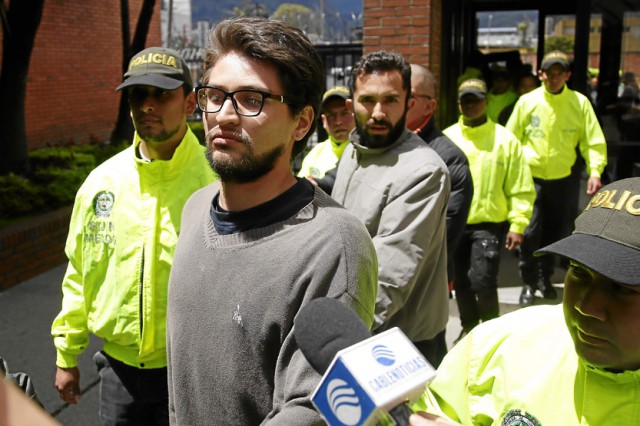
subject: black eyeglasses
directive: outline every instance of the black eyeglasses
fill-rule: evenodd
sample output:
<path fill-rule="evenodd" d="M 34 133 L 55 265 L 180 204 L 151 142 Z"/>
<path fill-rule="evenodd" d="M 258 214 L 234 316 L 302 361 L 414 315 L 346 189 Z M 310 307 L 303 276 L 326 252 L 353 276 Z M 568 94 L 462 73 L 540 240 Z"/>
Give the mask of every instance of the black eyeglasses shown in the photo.
<path fill-rule="evenodd" d="M 266 98 L 273 99 L 279 102 L 288 103 L 284 96 L 274 95 L 270 93 L 256 90 L 248 89 L 239 90 L 231 92 L 227 92 L 219 88 L 210 86 L 200 86 L 195 88 L 198 107 L 202 112 L 213 113 L 219 112 L 227 98 L 231 99 L 233 107 L 238 114 L 243 116 L 250 117 L 260 115 Z"/>

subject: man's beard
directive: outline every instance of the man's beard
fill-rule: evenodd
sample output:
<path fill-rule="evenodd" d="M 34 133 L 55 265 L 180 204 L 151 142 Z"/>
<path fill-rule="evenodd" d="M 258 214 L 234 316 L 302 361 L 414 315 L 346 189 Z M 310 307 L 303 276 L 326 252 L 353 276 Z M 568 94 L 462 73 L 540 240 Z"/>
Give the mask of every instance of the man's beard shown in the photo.
<path fill-rule="evenodd" d="M 146 131 L 143 126 L 134 126 L 140 138 L 146 142 L 153 143 L 158 143 L 167 141 L 177 134 L 180 131 L 181 125 L 180 123 L 175 129 L 161 131 L 160 133 L 156 134 Z M 141 127 L 139 129 L 136 127 Z"/>
<path fill-rule="evenodd" d="M 284 154 L 284 147 L 280 145 L 267 152 L 260 155 L 256 155 L 254 142 L 245 136 L 241 136 L 241 142 L 247 149 L 240 159 L 234 159 L 229 156 L 225 156 L 221 158 L 215 156 L 215 150 L 211 148 L 211 144 L 207 142 L 206 156 L 211 167 L 220 178 L 222 182 L 240 184 L 253 182 L 273 170 L 277 161 Z"/>
<path fill-rule="evenodd" d="M 385 135 L 371 135 L 368 131 L 367 125 L 362 125 L 356 117 L 355 123 L 356 131 L 360 138 L 360 144 L 369 148 L 382 148 L 390 145 L 398 139 L 406 127 L 406 110 L 394 127 L 388 120 L 375 121 L 375 125 L 385 125 L 390 131 Z"/>

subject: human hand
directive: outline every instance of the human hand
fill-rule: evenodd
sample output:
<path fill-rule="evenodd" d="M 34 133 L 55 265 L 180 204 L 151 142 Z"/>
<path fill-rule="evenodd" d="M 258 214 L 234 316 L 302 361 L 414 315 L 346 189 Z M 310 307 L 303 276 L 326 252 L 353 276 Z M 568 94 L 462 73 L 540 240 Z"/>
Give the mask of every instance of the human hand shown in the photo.
<path fill-rule="evenodd" d="M 66 402 L 71 404 L 75 404 L 79 402 L 80 396 L 79 381 L 80 383 L 80 372 L 78 367 L 66 368 L 62 368 L 58 367 L 56 372 L 55 387 L 57 390 L 61 399 Z"/>
<path fill-rule="evenodd" d="M 594 195 L 602 186 L 601 178 L 597 177 L 593 177 L 593 176 L 588 179 L 586 193 L 590 196 Z"/>
<path fill-rule="evenodd" d="M 411 415 L 409 421 L 410 426 L 446 426 L 461 425 L 448 419 L 424 412 L 419 412 Z"/>
<path fill-rule="evenodd" d="M 509 231 L 511 232 L 508 232 L 506 237 L 505 246 L 510 251 L 515 249 L 520 246 L 523 242 L 524 238 L 522 234 L 517 233 L 513 232 Z"/>

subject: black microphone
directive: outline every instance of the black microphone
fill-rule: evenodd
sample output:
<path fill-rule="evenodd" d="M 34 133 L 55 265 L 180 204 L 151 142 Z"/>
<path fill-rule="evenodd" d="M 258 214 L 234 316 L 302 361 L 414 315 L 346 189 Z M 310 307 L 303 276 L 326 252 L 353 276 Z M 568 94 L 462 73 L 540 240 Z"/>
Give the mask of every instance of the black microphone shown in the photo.
<path fill-rule="evenodd" d="M 408 426 L 411 411 L 406 404 L 407 400 L 415 397 L 424 391 L 424 386 L 435 376 L 435 372 L 405 335 L 397 327 L 373 337 L 368 328 L 356 313 L 342 302 L 329 298 L 317 298 L 303 306 L 294 321 L 294 337 L 304 356 L 315 370 L 323 377 L 312 398 L 314 405 L 330 425 L 353 425 L 390 416 L 397 425 Z"/>
<path fill-rule="evenodd" d="M 294 336 L 299 347 L 310 364 L 319 374 L 323 375 L 339 351 L 367 339 L 372 336 L 368 328 L 356 313 L 342 302 L 334 299 L 324 297 L 313 300 L 301 308 L 294 321 Z"/>

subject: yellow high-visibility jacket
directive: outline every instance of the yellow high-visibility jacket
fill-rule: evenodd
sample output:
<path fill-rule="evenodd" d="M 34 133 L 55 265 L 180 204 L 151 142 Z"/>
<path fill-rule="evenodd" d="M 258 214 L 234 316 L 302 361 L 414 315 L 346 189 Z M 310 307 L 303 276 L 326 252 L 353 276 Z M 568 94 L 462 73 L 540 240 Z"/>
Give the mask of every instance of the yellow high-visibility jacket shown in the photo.
<path fill-rule="evenodd" d="M 322 179 L 327 172 L 335 168 L 346 147 L 349 142 L 338 143 L 331 137 L 326 140 L 316 145 L 305 157 L 302 162 L 300 170 L 296 176 L 303 177 L 311 176 L 316 179 Z"/>
<path fill-rule="evenodd" d="M 440 415 L 465 425 L 560 425 L 565 426 L 638 425 L 640 416 L 640 370 L 612 372 L 594 367 L 578 356 L 564 319 L 562 305 L 544 305 L 525 308 L 479 325 L 451 349 L 439 367 L 436 377 L 413 409 Z"/>
<path fill-rule="evenodd" d="M 62 285 L 63 296 L 62 309 L 52 324 L 52 333 L 57 351 L 57 366 L 67 368 L 77 366 L 77 357 L 87 346 L 90 332 L 104 340 L 104 351 L 112 357 L 136 368 L 158 368 L 166 366 L 166 310 L 168 281 L 176 243 L 181 226 L 181 215 L 184 204 L 192 193 L 212 182 L 215 178 L 204 154 L 204 149 L 189 128 L 170 161 L 147 161 L 137 158 L 135 152 L 141 140 L 136 132 L 134 144 L 93 170 L 76 195 L 65 251 L 69 261 Z"/>
<path fill-rule="evenodd" d="M 569 176 L 576 159 L 576 147 L 579 146 L 580 152 L 586 163 L 589 176 L 600 177 L 607 163 L 606 141 L 590 101 L 583 95 L 570 89 L 566 85 L 560 94 L 552 94 L 542 86 L 520 97 L 515 106 L 506 126 L 522 142 L 525 156 L 530 166 L 533 177 L 545 180 L 555 180 Z"/>
<path fill-rule="evenodd" d="M 522 235 L 530 220 L 536 195 L 532 177 L 522 151 L 520 143 L 511 132 L 489 119 L 482 125 L 475 127 L 466 126 L 461 115 L 458 122 L 443 131 L 467 156 L 473 181 L 474 192 L 467 221 L 468 225 L 488 222 L 495 223 L 509 221 L 511 231 Z"/>
<path fill-rule="evenodd" d="M 512 104 L 517 101 L 518 95 L 513 88 L 509 88 L 507 91 L 501 94 L 495 94 L 490 91 L 487 95 L 488 105 L 487 103 L 486 113 L 489 118 L 494 122 L 498 122 L 500 114 L 504 108 Z"/>

